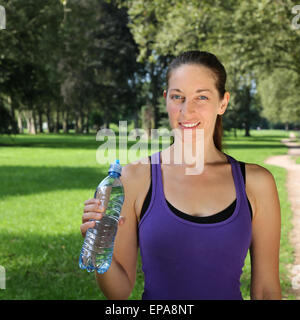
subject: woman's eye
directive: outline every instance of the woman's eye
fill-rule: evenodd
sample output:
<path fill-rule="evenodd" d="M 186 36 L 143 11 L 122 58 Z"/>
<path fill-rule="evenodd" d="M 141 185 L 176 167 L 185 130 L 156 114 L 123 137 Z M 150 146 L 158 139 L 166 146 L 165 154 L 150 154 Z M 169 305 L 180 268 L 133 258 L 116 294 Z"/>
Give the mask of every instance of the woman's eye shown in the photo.
<path fill-rule="evenodd" d="M 186 99 L 180 95 L 171 95 L 171 99 L 173 100 L 177 100 L 177 101 Z M 205 96 L 199 96 L 198 99 L 201 100 L 207 100 L 209 99 Z"/>
<path fill-rule="evenodd" d="M 177 99 L 181 99 L 183 98 L 179 95 L 173 95 L 172 94 L 171 99 L 179 100 Z"/>

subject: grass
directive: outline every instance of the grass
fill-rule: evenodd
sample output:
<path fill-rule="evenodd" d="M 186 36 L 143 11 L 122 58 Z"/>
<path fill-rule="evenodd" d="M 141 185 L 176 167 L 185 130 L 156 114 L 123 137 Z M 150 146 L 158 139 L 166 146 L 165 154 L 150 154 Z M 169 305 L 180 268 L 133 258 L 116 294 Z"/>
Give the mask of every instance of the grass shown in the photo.
<path fill-rule="evenodd" d="M 95 134 L 85 135 L 68 134 L 70 135 L 41 134 L 34 136 L 24 134 L 11 137 L 0 135 L 0 236 L 0 264 L 6 268 L 6 290 L 0 290 L 0 299 L 106 299 L 97 286 L 93 275 L 79 269 L 78 259 L 83 240 L 79 230 L 84 200 L 92 197 L 95 186 L 106 176 L 107 165 L 99 165 L 96 161 L 96 151 L 100 143 L 95 140 Z M 262 165 L 271 171 L 276 179 L 282 211 L 282 228 L 280 262 L 281 283 L 284 299 L 292 299 L 290 282 L 287 273 L 287 265 L 293 262 L 293 250 L 288 241 L 288 234 L 291 228 L 291 211 L 285 187 L 286 171 L 281 168 L 264 164 L 264 159 L 272 155 L 285 154 L 288 150 L 280 143 L 280 139 L 288 136 L 288 132 L 275 130 L 251 131 L 251 137 L 243 137 L 240 131 L 237 138 L 229 135 L 225 138 L 225 152 L 239 160 Z M 130 299 L 141 299 L 144 283 L 140 257 L 139 255 L 137 281 Z M 241 289 L 245 299 L 249 299 L 250 264 L 248 255 L 241 281 Z"/>

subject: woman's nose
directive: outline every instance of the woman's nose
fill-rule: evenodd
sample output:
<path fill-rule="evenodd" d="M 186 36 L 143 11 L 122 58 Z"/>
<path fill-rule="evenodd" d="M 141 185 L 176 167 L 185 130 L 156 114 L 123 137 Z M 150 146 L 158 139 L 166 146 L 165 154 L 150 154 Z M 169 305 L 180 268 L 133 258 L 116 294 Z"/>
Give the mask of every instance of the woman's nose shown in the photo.
<path fill-rule="evenodd" d="M 181 112 L 185 114 L 194 112 L 195 110 L 195 102 L 194 104 L 193 100 L 186 100 L 182 103 Z"/>

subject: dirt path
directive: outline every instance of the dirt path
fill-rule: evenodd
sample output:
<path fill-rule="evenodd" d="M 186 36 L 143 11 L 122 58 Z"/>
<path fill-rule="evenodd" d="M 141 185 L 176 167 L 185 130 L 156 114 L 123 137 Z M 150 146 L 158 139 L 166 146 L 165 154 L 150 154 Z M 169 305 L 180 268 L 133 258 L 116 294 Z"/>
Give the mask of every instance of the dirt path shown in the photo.
<path fill-rule="evenodd" d="M 288 267 L 290 273 L 290 277 L 294 294 L 297 300 L 300 300 L 300 164 L 295 164 L 295 158 L 300 156 L 300 144 L 296 142 L 293 142 L 293 138 L 289 139 L 284 139 L 280 141 L 288 147 L 288 151 L 287 155 L 283 155 L 273 156 L 265 160 L 265 163 L 282 167 L 287 170 L 287 178 L 286 185 L 288 194 L 288 198 L 290 202 L 293 215 L 292 222 L 293 228 L 290 234 L 290 241 L 294 248 L 294 264 Z"/>

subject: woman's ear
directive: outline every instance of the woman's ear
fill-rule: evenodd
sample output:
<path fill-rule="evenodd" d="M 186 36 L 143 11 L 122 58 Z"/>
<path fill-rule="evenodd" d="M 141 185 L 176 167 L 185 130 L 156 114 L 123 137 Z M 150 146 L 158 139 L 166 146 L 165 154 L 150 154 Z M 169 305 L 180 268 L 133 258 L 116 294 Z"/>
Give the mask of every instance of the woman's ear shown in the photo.
<path fill-rule="evenodd" d="M 221 103 L 218 114 L 221 115 L 223 115 L 225 112 L 227 108 L 229 101 L 230 97 L 230 93 L 229 92 L 225 92 L 224 97 Z"/>

